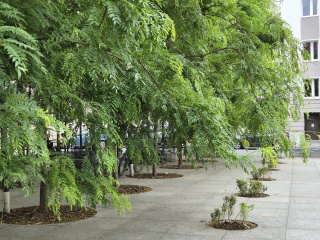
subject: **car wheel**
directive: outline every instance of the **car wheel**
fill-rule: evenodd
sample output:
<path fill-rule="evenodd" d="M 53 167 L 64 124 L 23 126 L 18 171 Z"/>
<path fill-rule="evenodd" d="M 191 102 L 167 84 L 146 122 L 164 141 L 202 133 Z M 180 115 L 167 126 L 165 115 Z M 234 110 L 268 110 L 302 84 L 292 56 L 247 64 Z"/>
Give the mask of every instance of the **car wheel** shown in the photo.
<path fill-rule="evenodd" d="M 241 142 L 237 142 L 236 147 L 235 145 L 235 149 L 242 149 L 243 147 Z"/>

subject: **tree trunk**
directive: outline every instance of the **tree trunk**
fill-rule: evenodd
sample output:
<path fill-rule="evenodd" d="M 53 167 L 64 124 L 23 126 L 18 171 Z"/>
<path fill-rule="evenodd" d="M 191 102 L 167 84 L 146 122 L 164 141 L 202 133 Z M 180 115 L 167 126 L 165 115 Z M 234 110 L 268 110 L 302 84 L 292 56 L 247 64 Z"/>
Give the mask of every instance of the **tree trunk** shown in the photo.
<path fill-rule="evenodd" d="M 41 172 L 41 173 L 43 177 L 44 181 L 41 181 L 40 186 L 40 204 L 38 210 L 39 214 L 40 213 L 48 214 L 49 212 L 47 204 L 48 187 L 47 185 L 48 173 L 44 166 Z"/>
<path fill-rule="evenodd" d="M 4 201 L 3 208 L 3 213 L 8 214 L 10 213 L 10 193 L 9 188 L 5 187 L 4 182 L 4 178 L 2 182 L 3 190 L 2 188 L 3 192 L 4 193 L 2 193 L 4 197 L 3 198 L 3 203 Z"/>
<path fill-rule="evenodd" d="M 119 157 L 118 160 L 116 164 L 116 168 L 114 171 L 113 169 L 112 176 L 114 179 L 114 180 L 118 180 L 119 178 L 118 172 L 119 162 Z M 116 145 L 115 147 L 115 153 L 118 158 L 118 149 Z M 113 185 L 116 187 L 118 186 L 114 183 Z"/>
<path fill-rule="evenodd" d="M 155 124 L 154 127 L 155 132 L 154 136 L 154 140 L 155 146 L 158 152 L 158 140 L 157 136 L 158 128 L 158 124 Z M 157 165 L 155 161 L 153 164 L 152 172 L 152 176 L 157 176 Z"/>
<path fill-rule="evenodd" d="M 178 167 L 179 169 L 182 168 L 182 150 L 178 152 L 180 153 L 178 154 L 179 156 Z"/>
<path fill-rule="evenodd" d="M 157 168 L 156 163 L 153 163 L 152 174 L 153 176 L 157 176 Z"/>

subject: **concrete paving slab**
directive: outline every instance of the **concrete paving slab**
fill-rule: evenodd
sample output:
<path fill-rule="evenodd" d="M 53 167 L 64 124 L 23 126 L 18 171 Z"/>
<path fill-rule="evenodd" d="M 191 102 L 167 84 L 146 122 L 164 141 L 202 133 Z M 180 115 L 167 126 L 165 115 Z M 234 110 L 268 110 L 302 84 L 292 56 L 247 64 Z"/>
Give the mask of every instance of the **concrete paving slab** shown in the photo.
<path fill-rule="evenodd" d="M 225 230 L 214 229 L 210 227 L 206 226 L 206 222 L 188 221 L 183 221 L 185 222 L 180 222 L 171 228 L 168 233 L 173 234 L 173 233 L 177 234 L 181 234 L 181 236 L 188 235 L 189 235 L 211 236 L 213 240 L 214 239 L 220 239 L 224 236 L 225 232 Z"/>
<path fill-rule="evenodd" d="M 289 219 L 288 217 L 288 221 L 287 228 L 290 229 L 296 229 L 315 230 L 320 230 L 320 222 L 319 217 L 313 218 L 307 217 L 309 218 L 300 217 L 297 215 L 290 215 Z"/>
<path fill-rule="evenodd" d="M 320 230 L 314 230 L 296 229 L 288 229 L 287 233 L 286 234 L 286 239 L 291 240 L 319 240 L 320 232 Z"/>
<path fill-rule="evenodd" d="M 10 226 L 2 229 L 1 228 L 1 233 L 0 235 L 5 239 L 34 239 L 43 238 L 53 232 L 59 232 L 61 228 L 62 230 L 62 225 L 59 226 L 55 224 L 56 225 L 31 225 L 33 226 L 27 225 L 8 225 Z"/>
<path fill-rule="evenodd" d="M 211 235 L 203 235 L 185 234 L 168 233 L 159 239 L 162 240 L 193 240 L 205 240 L 220 239 L 222 238 L 221 234 L 215 233 L 214 233 Z"/>
<path fill-rule="evenodd" d="M 236 240 L 240 239 L 247 240 L 289 240 L 287 239 L 286 238 L 286 233 L 285 229 L 277 228 L 264 228 L 260 226 L 256 228 L 251 230 L 239 231 L 228 231 L 226 235 L 223 239 L 224 240 Z"/>
<path fill-rule="evenodd" d="M 116 229 L 116 230 L 108 232 L 102 234 L 98 237 L 93 240 L 156 240 L 161 238 L 164 234 L 162 233 L 155 232 L 151 231 L 151 232 L 148 231 L 136 233 L 136 231 L 132 231 L 120 230 Z"/>
<path fill-rule="evenodd" d="M 223 197 L 237 192 L 236 179 L 240 178 L 247 179 L 251 177 L 233 166 L 231 170 L 226 168 L 222 161 L 216 162 L 214 167 L 208 167 L 208 171 L 204 169 L 192 170 L 180 170 L 162 169 L 157 172 L 175 172 L 185 174 L 183 178 L 169 179 L 140 179 L 123 177 L 118 180 L 122 184 L 131 184 L 147 186 L 154 188 L 151 192 L 130 195 L 132 210 L 120 218 L 112 206 L 106 208 L 98 207 L 96 217 L 72 223 L 35 226 L 21 226 L 0 224 L 0 239 L 81 239 L 114 239 L 118 240 L 127 239 L 162 239 L 205 239 L 267 239 L 284 239 L 288 240 L 303 239 L 319 239 L 320 233 L 320 218 L 318 214 L 320 207 L 319 201 L 320 193 L 320 158 L 311 158 L 307 164 L 303 164 L 301 159 L 291 160 L 284 158 L 280 160 L 288 164 L 279 165 L 280 171 L 271 172 L 271 177 L 277 180 L 272 182 L 262 182 L 269 188 L 266 192 L 271 197 L 261 198 L 247 198 L 237 197 L 237 206 L 241 201 L 256 205 L 253 211 L 249 213 L 249 220 L 260 225 L 256 229 L 244 231 L 227 231 L 209 228 L 205 225 L 210 219 L 210 214 L 214 209 L 222 205 Z M 12 208 L 27 206 L 32 206 L 39 202 L 39 193 L 24 199 L 24 193 L 20 190 L 11 191 L 12 201 Z M 254 160 L 258 168 L 261 164 L 261 158 L 258 152 L 254 151 L 236 150 L 241 154 L 253 153 L 258 156 Z M 235 207 L 235 216 L 239 211 L 239 206 Z M 2 195 L 0 191 L 0 205 L 2 205 Z"/>

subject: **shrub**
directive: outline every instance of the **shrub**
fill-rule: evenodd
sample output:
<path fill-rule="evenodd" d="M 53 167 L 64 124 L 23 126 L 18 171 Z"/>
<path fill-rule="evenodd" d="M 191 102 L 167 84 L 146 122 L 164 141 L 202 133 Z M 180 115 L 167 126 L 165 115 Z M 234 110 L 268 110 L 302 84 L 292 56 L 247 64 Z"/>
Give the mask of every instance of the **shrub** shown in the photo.
<path fill-rule="evenodd" d="M 246 194 L 248 191 L 248 185 L 246 180 L 242 179 L 237 179 L 236 182 L 237 183 L 237 187 L 238 187 L 241 194 Z"/>
<path fill-rule="evenodd" d="M 213 209 L 215 211 L 210 214 L 211 218 L 211 222 L 218 225 L 222 224 L 225 219 L 226 214 L 228 217 L 228 222 L 231 222 L 231 218 L 234 213 L 234 207 L 236 203 L 237 199 L 234 195 L 229 196 L 225 196 L 223 199 L 224 201 L 221 207 L 221 209 L 217 208 Z M 245 221 L 246 223 L 248 217 L 248 213 L 254 208 L 254 204 L 250 205 L 245 204 L 247 203 L 242 202 L 241 204 L 240 202 L 240 215 L 242 219 L 242 223 L 245 224 Z"/>
<path fill-rule="evenodd" d="M 256 197 L 260 194 L 263 194 L 267 189 L 267 187 L 263 185 L 260 181 L 254 180 L 248 180 L 246 181 L 242 179 L 237 179 L 236 181 L 241 195 L 246 196 Z"/>
<path fill-rule="evenodd" d="M 216 223 L 220 223 L 221 221 L 222 213 L 219 208 L 215 208 L 214 212 L 212 213 L 211 214 L 211 221 Z"/>
<path fill-rule="evenodd" d="M 235 196 L 233 195 L 229 196 L 225 196 L 223 199 L 224 201 L 221 207 L 221 211 L 219 208 L 215 208 L 214 212 L 212 213 L 211 214 L 211 221 L 217 223 L 219 223 L 223 220 L 221 219 L 226 219 L 227 216 L 228 218 L 229 223 L 232 215 L 233 215 L 234 211 L 234 207 L 236 203 L 237 200 Z"/>
<path fill-rule="evenodd" d="M 270 178 L 269 174 L 270 170 L 268 167 L 261 167 L 261 168 L 254 170 L 250 172 L 251 175 L 254 180 L 258 180 L 262 178 Z"/>

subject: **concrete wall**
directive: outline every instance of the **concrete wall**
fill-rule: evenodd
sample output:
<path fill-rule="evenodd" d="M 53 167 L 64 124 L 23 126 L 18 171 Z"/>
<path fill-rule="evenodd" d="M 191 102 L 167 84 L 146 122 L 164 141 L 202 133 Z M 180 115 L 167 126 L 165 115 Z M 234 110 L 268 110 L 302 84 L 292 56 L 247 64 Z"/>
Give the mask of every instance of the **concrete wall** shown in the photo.
<path fill-rule="evenodd" d="M 309 17 L 302 17 L 301 20 L 301 41 L 314 39 L 319 39 L 319 16 L 311 16 Z"/>

